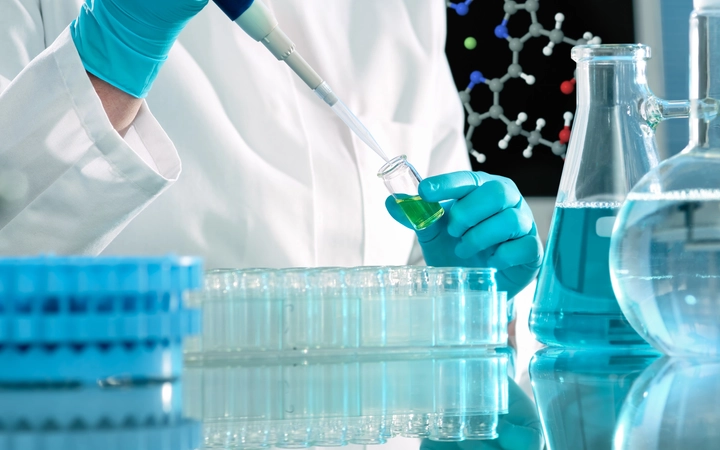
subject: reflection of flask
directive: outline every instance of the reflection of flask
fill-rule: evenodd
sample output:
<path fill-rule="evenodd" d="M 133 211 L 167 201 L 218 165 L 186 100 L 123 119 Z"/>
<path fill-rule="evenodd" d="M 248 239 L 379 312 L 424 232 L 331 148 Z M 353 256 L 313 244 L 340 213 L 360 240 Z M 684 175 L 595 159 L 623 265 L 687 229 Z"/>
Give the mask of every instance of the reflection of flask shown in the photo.
<path fill-rule="evenodd" d="M 720 1 L 695 1 L 696 10 L 691 18 L 691 98 L 690 143 L 682 153 L 665 161 L 641 180 L 628 196 L 612 238 L 611 269 L 614 288 L 621 306 L 631 324 L 655 347 L 669 354 L 697 354 L 718 356 L 720 352 L 720 122 L 714 119 L 717 115 L 717 100 L 720 93 Z M 704 8 L 713 3 L 713 8 Z"/>
<path fill-rule="evenodd" d="M 720 428 L 716 426 L 717 406 L 720 399 L 720 362 L 711 359 L 705 360 L 684 358 L 678 359 L 666 357 L 656 362 L 644 371 L 634 384 L 623 405 L 619 415 L 614 441 L 614 450 L 656 449 L 660 450 L 681 449 L 692 449 L 696 450 L 717 449 L 720 441 Z"/>
<path fill-rule="evenodd" d="M 649 350 L 600 351 L 548 348 L 536 353 L 530 364 L 530 374 L 534 393 L 548 447 L 553 450 L 595 450 L 611 448 L 614 427 L 624 400 L 634 381 L 659 355 Z"/>
<path fill-rule="evenodd" d="M 624 318 L 612 291 L 608 268 L 610 238 L 617 211 L 631 186 L 658 162 L 653 129 L 660 119 L 669 116 L 670 104 L 652 96 L 646 83 L 645 68 L 651 49 L 641 45 L 576 46 L 571 54 L 577 63 L 578 110 L 557 200 L 545 260 L 540 273 L 530 321 L 531 329 L 538 339 L 547 344 L 583 346 L 624 345 L 646 345 Z"/>

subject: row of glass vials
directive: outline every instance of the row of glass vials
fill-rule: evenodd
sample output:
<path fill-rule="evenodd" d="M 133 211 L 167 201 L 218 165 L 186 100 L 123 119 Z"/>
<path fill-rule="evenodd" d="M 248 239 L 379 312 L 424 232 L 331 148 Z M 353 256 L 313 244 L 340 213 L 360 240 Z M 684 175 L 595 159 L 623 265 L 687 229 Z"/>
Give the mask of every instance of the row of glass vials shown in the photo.
<path fill-rule="evenodd" d="M 317 446 L 339 446 L 349 444 L 380 444 L 395 436 L 426 438 L 441 441 L 460 441 L 468 439 L 496 439 L 499 417 L 508 412 L 508 353 L 504 350 L 490 353 L 474 352 L 428 356 L 408 356 L 386 360 L 373 356 L 339 359 L 300 360 L 260 365 L 191 364 L 185 369 L 186 415 L 202 421 L 205 448 L 246 449 L 274 446 L 289 448 Z"/>
<path fill-rule="evenodd" d="M 497 292 L 494 269 L 436 268 L 415 266 L 346 268 L 218 270 L 206 274 L 204 291 L 189 298 L 188 303 L 191 307 L 203 307 L 203 336 L 189 339 L 186 344 L 187 359 L 266 358 L 282 357 L 296 353 L 323 355 L 346 352 L 349 348 L 358 353 L 366 353 L 394 351 L 401 353 L 419 349 L 476 346 L 494 347 L 506 345 L 508 316 L 505 292 Z"/>
<path fill-rule="evenodd" d="M 390 439 L 395 437 L 424 438 L 444 442 L 457 442 L 467 440 L 485 440 L 497 438 L 498 415 L 494 414 L 449 415 L 443 414 L 399 414 L 387 416 L 372 416 L 353 418 L 338 418 L 267 421 L 224 421 L 216 423 L 209 422 L 203 423 L 204 449 L 221 449 L 246 450 L 267 448 L 272 446 L 282 448 L 337 447 L 350 444 L 371 445 L 385 444 Z"/>

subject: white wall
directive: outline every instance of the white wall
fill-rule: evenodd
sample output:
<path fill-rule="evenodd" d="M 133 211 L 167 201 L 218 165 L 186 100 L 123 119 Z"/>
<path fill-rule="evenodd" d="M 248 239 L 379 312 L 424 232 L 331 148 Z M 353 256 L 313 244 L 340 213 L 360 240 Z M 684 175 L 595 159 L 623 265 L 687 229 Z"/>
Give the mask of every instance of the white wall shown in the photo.
<path fill-rule="evenodd" d="M 664 59 L 663 38 L 661 24 L 662 5 L 660 0 L 633 0 L 634 4 L 635 33 L 636 41 L 650 46 L 652 50 L 652 57 L 648 64 L 648 81 L 653 94 L 666 99 L 666 93 L 664 71 Z M 656 138 L 658 149 L 661 159 L 665 159 L 669 155 L 667 131 L 661 124 L 656 131 Z"/>

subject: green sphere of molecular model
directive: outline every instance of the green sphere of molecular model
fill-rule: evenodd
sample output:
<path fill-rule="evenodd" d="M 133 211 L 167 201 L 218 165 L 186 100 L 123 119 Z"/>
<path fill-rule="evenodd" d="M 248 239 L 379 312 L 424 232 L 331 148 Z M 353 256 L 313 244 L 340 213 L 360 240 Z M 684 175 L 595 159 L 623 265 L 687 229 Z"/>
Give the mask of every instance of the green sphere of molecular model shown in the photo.
<path fill-rule="evenodd" d="M 467 37 L 464 41 L 464 45 L 466 49 L 471 50 L 475 49 L 477 46 L 477 40 L 473 37 Z"/>

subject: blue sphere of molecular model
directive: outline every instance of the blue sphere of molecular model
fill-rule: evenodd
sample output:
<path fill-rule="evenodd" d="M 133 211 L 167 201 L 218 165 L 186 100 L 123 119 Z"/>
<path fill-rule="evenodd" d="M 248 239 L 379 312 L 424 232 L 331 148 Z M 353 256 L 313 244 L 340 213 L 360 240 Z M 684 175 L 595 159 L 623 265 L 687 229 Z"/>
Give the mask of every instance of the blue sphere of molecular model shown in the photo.
<path fill-rule="evenodd" d="M 479 84 L 484 82 L 486 80 L 485 79 L 483 75 L 480 71 L 473 71 L 470 76 L 471 81 L 475 84 Z"/>
<path fill-rule="evenodd" d="M 463 16 L 467 15 L 469 11 L 469 6 L 465 3 L 459 3 L 454 6 L 454 8 L 459 16 Z"/>
<path fill-rule="evenodd" d="M 507 27 L 507 21 L 503 21 L 501 24 L 495 27 L 494 32 L 495 36 L 500 39 L 507 39 L 509 36 L 509 31 Z"/>

